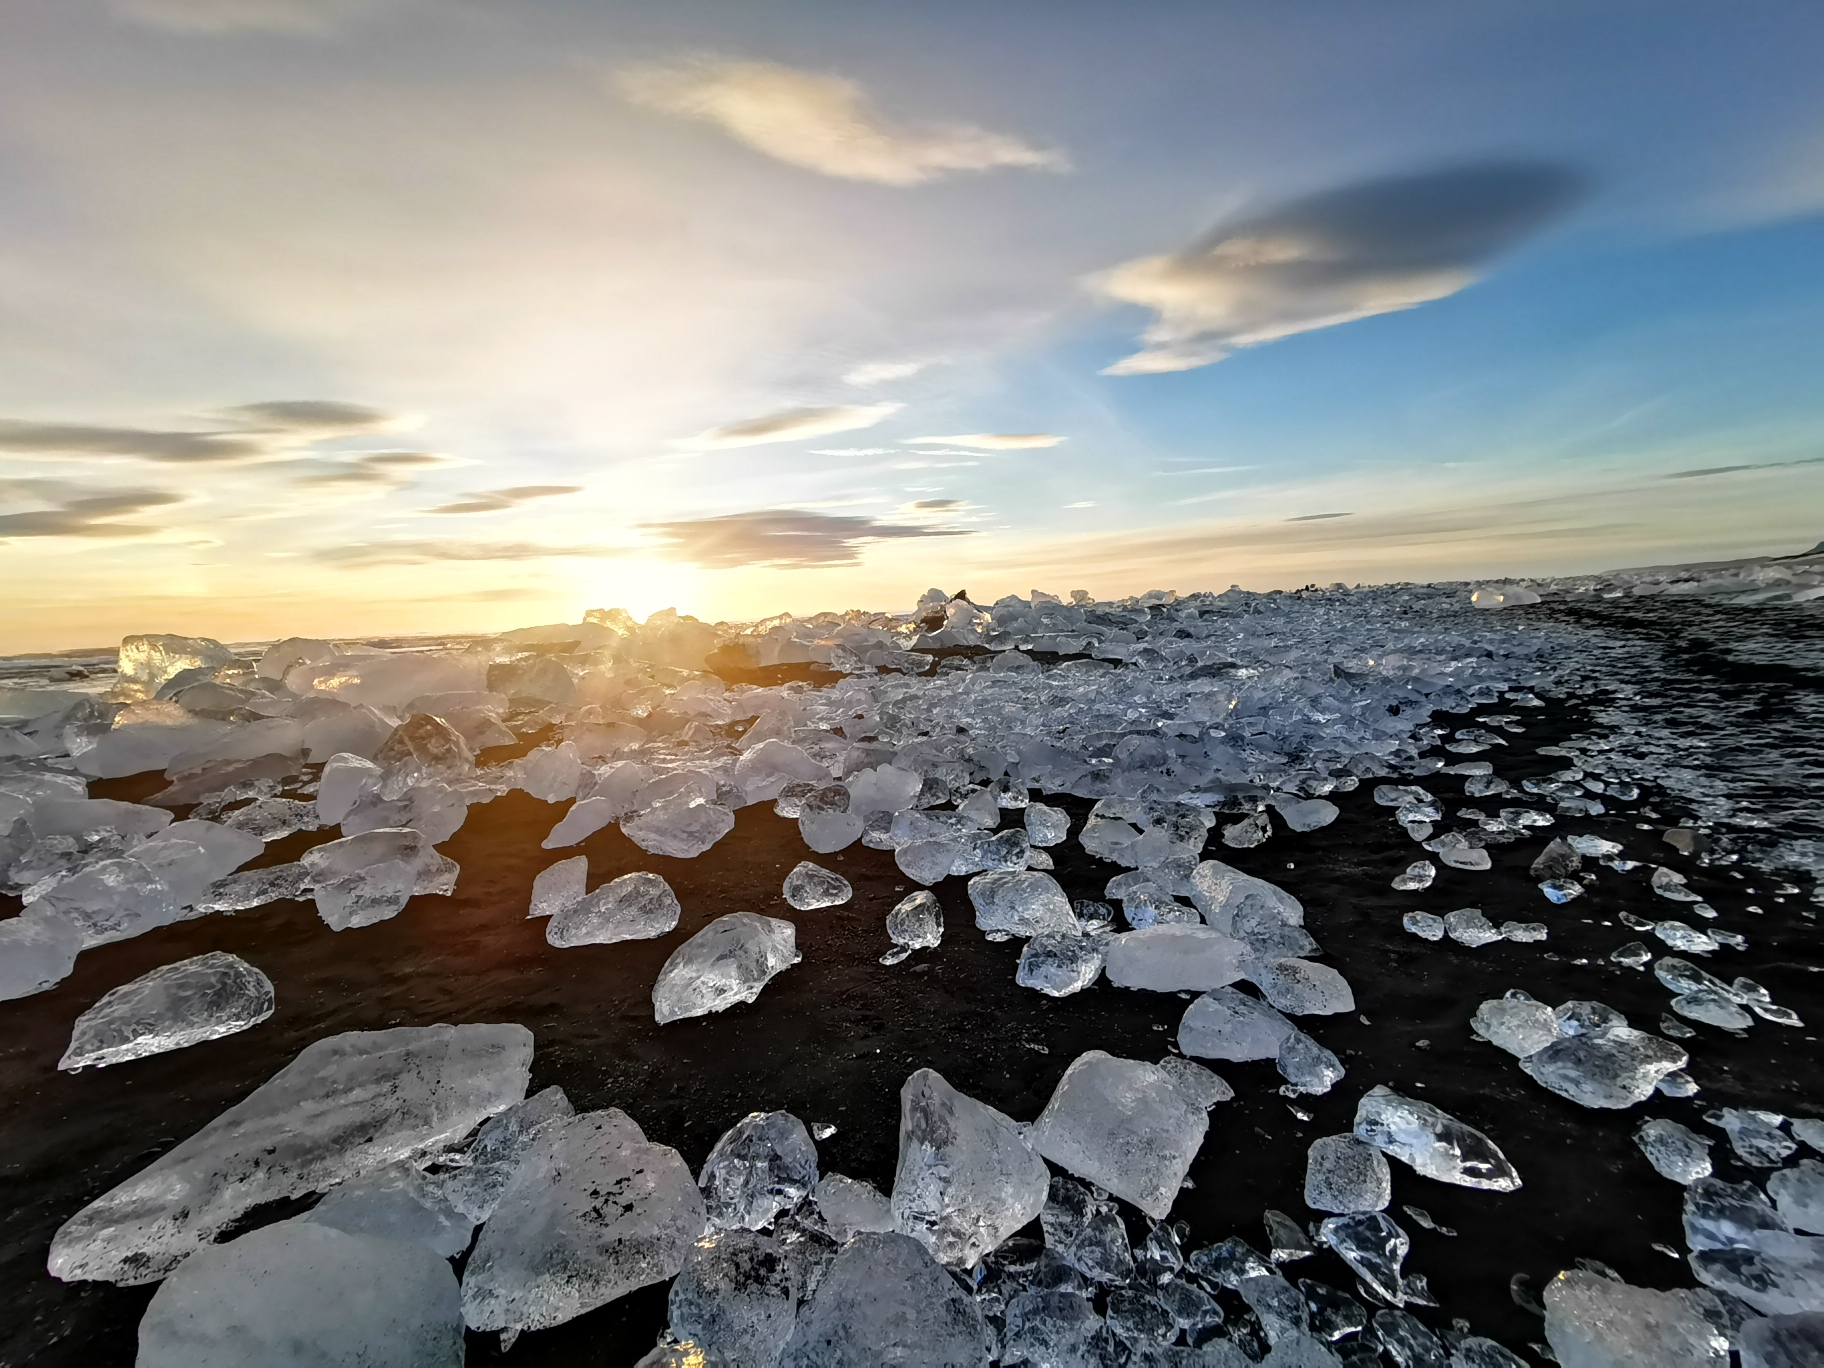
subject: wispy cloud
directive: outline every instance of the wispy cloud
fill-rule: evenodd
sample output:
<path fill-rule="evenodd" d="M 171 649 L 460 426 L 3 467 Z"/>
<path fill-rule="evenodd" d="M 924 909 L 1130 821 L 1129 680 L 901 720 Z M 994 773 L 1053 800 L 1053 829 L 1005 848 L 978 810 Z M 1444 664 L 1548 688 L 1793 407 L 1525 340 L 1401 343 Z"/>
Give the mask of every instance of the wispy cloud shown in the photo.
<path fill-rule="evenodd" d="M 127 458 L 166 464 L 226 464 L 280 458 L 319 441 L 396 427 L 405 422 L 400 416 L 365 406 L 324 399 L 254 403 L 223 410 L 211 426 L 198 429 L 176 429 L 0 419 L 0 451 L 36 458 L 77 459 Z"/>
<path fill-rule="evenodd" d="M 1132 261 L 1104 274 L 1096 283 L 1110 298 L 1152 309 L 1157 317 L 1143 333 L 1144 349 L 1106 368 L 1105 374 L 1124 375 L 1178 371 L 1215 363 L 1233 350 L 1443 299 L 1473 283 L 1492 260 L 1571 205 L 1582 186 L 1578 176 L 1558 166 L 1490 163 L 1428 174 L 1384 179 L 1319 194 L 1256 218 L 1230 225 L 1180 252 Z"/>
<path fill-rule="evenodd" d="M 800 509 L 761 510 L 705 519 L 641 524 L 660 538 L 664 557 L 718 570 L 754 566 L 805 567 L 853 564 L 859 560 L 861 547 L 873 541 L 968 535 L 966 530 L 886 523 L 869 517 L 822 514 Z"/>
<path fill-rule="evenodd" d="M 1240 472 L 1259 468 L 1254 465 L 1233 465 L 1235 466 L 1204 467 L 1185 469 L 1160 470 L 1151 473 L 1156 477 L 1164 476 L 1201 475 Z"/>
<path fill-rule="evenodd" d="M 902 404 L 886 402 L 872 405 L 837 405 L 793 408 L 712 428 L 694 437 L 674 441 L 674 447 L 687 451 L 709 451 L 805 439 L 872 427 L 901 408 Z"/>
<path fill-rule="evenodd" d="M 165 29 L 202 34 L 263 33 L 302 35 L 322 35 L 388 8 L 399 8 L 399 0 L 111 0 L 111 8 L 123 18 Z"/>
<path fill-rule="evenodd" d="M 932 362 L 924 360 L 867 363 L 855 367 L 843 376 L 844 382 L 859 387 L 868 387 L 910 377 L 927 368 Z"/>
<path fill-rule="evenodd" d="M 1746 463 L 1673 472 L 1663 475 L 1662 479 L 1687 479 L 1714 476 L 1754 470 L 1775 469 L 1824 463 L 1824 457 L 1811 457 L 1791 461 Z"/>
<path fill-rule="evenodd" d="M 0 480 L 0 506 L 30 504 L 41 506 L 0 514 L 0 541 L 29 538 L 123 539 L 157 534 L 162 528 L 119 521 L 155 508 L 167 507 L 185 502 L 184 496 L 175 492 L 141 488 L 122 488 L 91 493 L 86 485 L 56 480 Z"/>
<path fill-rule="evenodd" d="M 377 431 L 394 430 L 415 425 L 413 420 L 405 416 L 369 406 L 341 401 L 321 400 L 285 400 L 259 402 L 231 407 L 221 411 L 221 417 L 250 431 L 278 433 L 318 440 Z"/>
<path fill-rule="evenodd" d="M 521 542 L 419 539 L 348 544 L 313 551 L 311 558 L 322 563 L 350 568 L 442 562 L 499 562 L 532 561 L 550 558 L 612 558 L 628 554 L 627 548 L 610 546 L 583 546 Z"/>
<path fill-rule="evenodd" d="M 568 485 L 542 485 L 513 487 L 477 492 L 457 501 L 423 510 L 430 514 L 446 515 L 483 514 L 504 511 L 519 507 L 529 502 L 581 492 L 584 486 Z"/>
<path fill-rule="evenodd" d="M 894 454 L 897 449 L 889 447 L 817 449 L 808 454 L 838 457 L 870 457 Z"/>
<path fill-rule="evenodd" d="M 926 436 L 906 439 L 909 445 L 941 445 L 968 448 L 975 450 L 1023 450 L 1055 447 L 1066 439 L 1061 436 L 1044 433 L 977 433 L 971 434 Z"/>
<path fill-rule="evenodd" d="M 842 77 L 758 61 L 697 57 L 632 66 L 615 73 L 614 83 L 625 99 L 658 112 L 711 124 L 741 142 L 775 159 L 834 177 L 898 186 L 918 185 L 949 173 L 1007 167 L 1052 170 L 1069 168 L 1063 154 L 965 124 L 899 125 L 881 115 L 859 83 Z"/>
<path fill-rule="evenodd" d="M 1323 513 L 1294 516 L 1284 520 L 1288 522 L 1309 522 L 1322 521 L 1353 516 L 1352 512 L 1329 512 Z"/>

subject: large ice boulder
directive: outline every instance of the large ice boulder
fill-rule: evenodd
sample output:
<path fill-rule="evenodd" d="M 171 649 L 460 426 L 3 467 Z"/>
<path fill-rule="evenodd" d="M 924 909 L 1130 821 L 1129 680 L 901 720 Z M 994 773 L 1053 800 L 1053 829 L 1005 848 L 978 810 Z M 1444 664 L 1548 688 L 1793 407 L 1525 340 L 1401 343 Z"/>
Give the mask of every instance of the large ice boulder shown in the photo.
<path fill-rule="evenodd" d="M 1066 1071 L 1031 1131 L 1031 1144 L 1045 1159 L 1133 1204 L 1160 1221 L 1167 1216 L 1208 1130 L 1208 1115 L 1168 1072 L 1156 1065 L 1114 1057 L 1102 1051 L 1090 1051 L 1078 1057 Z"/>
<path fill-rule="evenodd" d="M 849 1241 L 837 1255 L 809 1304 L 803 1309 L 780 1361 L 782 1368 L 849 1368 L 863 1364 L 924 1365 L 930 1368 L 988 1368 L 991 1339 L 974 1302 L 917 1241 L 897 1233 L 861 1233 Z"/>
<path fill-rule="evenodd" d="M 525 1095 L 534 1040 L 530 1031 L 518 1024 L 469 1024 L 344 1033 L 315 1042 L 253 1093 L 135 1175 L 83 1208 L 56 1232 L 49 1252 L 48 1271 L 65 1280 L 100 1280 L 128 1284 L 156 1281 L 249 1210 L 270 1202 L 328 1189 L 341 1181 L 391 1163 L 435 1153 Z"/>
<path fill-rule="evenodd" d="M 517 1331 L 555 1326 L 644 1286 L 675 1277 L 690 1258 L 707 1222 L 702 1197 L 676 1150 L 649 1142 L 627 1114 L 610 1108 L 556 1123 L 536 1133 L 482 1232 L 467 1265 L 462 1290 L 463 1317 L 472 1329 Z"/>

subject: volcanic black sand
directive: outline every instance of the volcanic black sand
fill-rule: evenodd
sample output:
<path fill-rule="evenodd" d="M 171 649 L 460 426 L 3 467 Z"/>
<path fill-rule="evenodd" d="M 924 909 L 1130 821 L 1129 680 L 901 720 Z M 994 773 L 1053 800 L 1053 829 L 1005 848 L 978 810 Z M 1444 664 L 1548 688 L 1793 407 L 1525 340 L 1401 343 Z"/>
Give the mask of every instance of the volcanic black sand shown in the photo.
<path fill-rule="evenodd" d="M 1170 1051 L 1187 996 L 1096 987 L 1057 1001 L 1013 983 L 1021 942 L 990 943 L 975 929 L 961 878 L 938 887 L 948 929 L 943 946 L 883 968 L 885 912 L 912 887 L 887 853 L 858 846 L 820 860 L 854 883 L 852 904 L 794 913 L 778 894 L 783 877 L 806 854 L 793 824 L 756 805 L 707 856 L 686 862 L 645 855 L 612 827 L 586 842 L 593 884 L 641 868 L 670 880 L 685 907 L 682 925 L 661 940 L 555 950 L 525 913 L 534 874 L 573 852 L 538 848 L 562 810 L 516 792 L 480 808 L 442 849 L 462 866 L 455 896 L 418 898 L 394 921 L 332 934 L 304 902 L 191 921 L 83 953 L 72 976 L 52 992 L 0 1005 L 0 1281 L 6 1303 L 0 1363 L 103 1368 L 133 1361 L 136 1324 L 154 1289 L 58 1283 L 43 1271 L 49 1239 L 62 1220 L 242 1098 L 311 1042 L 340 1031 L 445 1022 L 520 1021 L 536 1034 L 532 1088 L 561 1084 L 579 1110 L 619 1106 L 696 1168 L 721 1131 L 750 1111 L 780 1109 L 839 1129 L 819 1147 L 822 1165 L 891 1188 L 900 1084 L 921 1065 L 1018 1119 L 1034 1118 L 1070 1060 L 1089 1048 L 1151 1061 Z M 1287 888 L 1304 902 L 1311 931 L 1354 987 L 1360 1016 L 1302 1019 L 1349 1071 L 1328 1097 L 1285 1100 L 1272 1063 L 1213 1064 L 1239 1094 L 1213 1111 L 1210 1133 L 1173 1215 L 1190 1221 L 1192 1247 L 1236 1233 L 1260 1248 L 1263 1207 L 1311 1219 L 1301 1199 L 1306 1148 L 1315 1137 L 1349 1130 L 1357 1098 L 1376 1082 L 1428 1100 L 1491 1135 L 1524 1177 L 1522 1191 L 1500 1196 L 1426 1181 L 1395 1163 L 1393 1215 L 1413 1236 L 1407 1272 L 1427 1274 L 1442 1309 L 1416 1313 L 1437 1326 L 1456 1316 L 1529 1357 L 1541 1324 L 1509 1294 L 1515 1273 L 1540 1284 L 1579 1257 L 1599 1259 L 1637 1285 L 1690 1286 L 1687 1266 L 1652 1245 L 1681 1251 L 1678 1187 L 1653 1173 L 1630 1139 L 1645 1117 L 1668 1116 L 1716 1137 L 1719 1174 L 1744 1176 L 1703 1111 L 1725 1104 L 1824 1114 L 1815 1028 L 1824 1024 L 1813 923 L 1763 875 L 1702 867 L 1661 842 L 1658 829 L 1679 814 L 1660 794 L 1596 819 L 1564 819 L 1547 835 L 1589 831 L 1623 841 L 1627 856 L 1675 866 L 1752 945 L 1712 956 L 1712 972 L 1753 977 L 1808 1020 L 1803 1030 L 1758 1023 L 1741 1038 L 1702 1025 L 1688 1045 L 1700 1094 L 1616 1113 L 1585 1110 L 1534 1085 L 1502 1051 L 1471 1039 L 1468 1021 L 1478 1002 L 1517 986 L 1548 1002 L 1598 998 L 1653 1030 L 1671 995 L 1648 974 L 1609 963 L 1610 951 L 1641 936 L 1615 920 L 1623 908 L 1656 921 L 1685 911 L 1649 893 L 1644 870 L 1602 876 L 1588 896 L 1556 909 L 1527 876 L 1542 840 L 1492 847 L 1492 872 L 1443 870 L 1427 892 L 1394 892 L 1390 879 L 1422 855 L 1362 784 L 1331 827 L 1234 852 L 1213 841 L 1210 854 Z M 186 1050 L 72 1076 L 55 1070 L 75 1017 L 107 990 L 155 967 L 212 949 L 238 953 L 274 980 L 278 1011 L 254 1030 Z M 792 919 L 804 958 L 746 1007 L 659 1028 L 648 993 L 669 952 L 712 918 L 744 908 Z M 495 1336 L 470 1336 L 470 1363 L 631 1364 L 665 1325 L 665 1286 L 652 1287 L 499 1353 Z M 1403 912 L 1472 906 L 1491 919 L 1548 922 L 1549 942 L 1466 947 L 1422 942 L 1400 928 Z M 1563 702 L 1526 716 L 1527 733 L 1487 757 L 1514 783 L 1568 763 L 1532 752 L 1587 727 L 1585 705 Z M 1097 897 L 1116 868 L 1089 858 L 1073 839 L 1089 805 L 1069 799 L 1074 836 L 1052 852 L 1071 897 Z M 1286 1270 L 1353 1290 L 1348 1269 L 1327 1253 Z M 163 781 L 147 776 L 94 785 L 95 796 L 143 798 Z M 260 864 L 289 860 L 335 832 L 294 836 L 270 846 Z M 1453 810 L 1464 805 L 1459 778 L 1422 779 Z M 1423 1229 L 1399 1207 L 1420 1206 L 1455 1237 Z M 1660 811 L 1651 831 L 1636 828 L 1642 804 Z M 1491 810 L 1522 796 L 1470 802 Z"/>

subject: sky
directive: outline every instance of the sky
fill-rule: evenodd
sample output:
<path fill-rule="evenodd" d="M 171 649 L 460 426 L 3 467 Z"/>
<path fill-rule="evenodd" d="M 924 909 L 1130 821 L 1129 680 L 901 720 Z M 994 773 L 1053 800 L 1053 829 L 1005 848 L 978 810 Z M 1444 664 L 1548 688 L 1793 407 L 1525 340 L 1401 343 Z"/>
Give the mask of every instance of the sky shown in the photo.
<path fill-rule="evenodd" d="M 884 0 L 7 0 L 0 8 L 0 653 L 102 645 L 143 630 L 223 638 L 500 630 L 613 606 L 731 620 L 855 607 L 904 611 L 930 587 L 999 595 L 1534 576 L 1808 549 L 1824 534 L 1824 9 L 1809 0 L 1379 0 L 889 3 Z"/>

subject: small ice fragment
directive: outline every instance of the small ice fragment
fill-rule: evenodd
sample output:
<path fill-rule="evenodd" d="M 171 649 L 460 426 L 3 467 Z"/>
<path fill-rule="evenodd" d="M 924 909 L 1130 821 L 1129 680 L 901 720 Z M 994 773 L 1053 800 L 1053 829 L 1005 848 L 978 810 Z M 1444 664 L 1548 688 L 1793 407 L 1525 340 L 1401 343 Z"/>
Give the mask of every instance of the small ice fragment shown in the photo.
<path fill-rule="evenodd" d="M 1662 1095 L 1677 1098 L 1694 1096 L 1700 1089 L 1689 1073 L 1683 1070 L 1676 1070 L 1661 1077 L 1656 1085 L 1656 1091 Z"/>
<path fill-rule="evenodd" d="M 101 1067 L 178 1049 L 245 1030 L 271 1017 L 276 1005 L 271 981 L 255 967 L 233 955 L 217 951 L 163 966 L 108 992 L 77 1018 L 69 1046 L 57 1067 L 72 1072 L 88 1067 Z"/>
<path fill-rule="evenodd" d="M 1700 988 L 1673 998 L 1670 1004 L 1671 1009 L 1683 1017 L 1725 1029 L 1739 1031 L 1748 1029 L 1753 1023 L 1754 1017 L 1735 1003 L 1730 997 L 1709 988 Z"/>
<path fill-rule="evenodd" d="M 1301 959 L 1283 958 L 1250 969 L 1248 975 L 1272 1006 L 1284 1013 L 1325 1015 L 1354 1012 L 1356 1003 L 1348 983 L 1338 971 L 1329 966 Z"/>
<path fill-rule="evenodd" d="M 1044 1158 L 1128 1201 L 1159 1220 L 1167 1216 L 1209 1127 L 1206 1113 L 1188 1099 L 1170 1076 L 1153 1064 L 1113 1057 L 1101 1051 L 1089 1051 L 1077 1058 L 1066 1071 L 1031 1131 L 1031 1144 Z"/>
<path fill-rule="evenodd" d="M 1610 954 L 1611 961 L 1633 969 L 1642 969 L 1653 960 L 1654 952 L 1641 941 L 1632 941 L 1620 947 Z"/>
<path fill-rule="evenodd" d="M 1067 839 L 1070 823 L 1069 815 L 1061 809 L 1040 803 L 1030 803 L 1024 811 L 1024 823 L 1031 845 L 1039 847 L 1051 847 Z"/>
<path fill-rule="evenodd" d="M 588 857 L 579 855 L 557 862 L 543 870 L 535 877 L 532 888 L 528 918 L 546 918 L 578 901 L 585 894 L 588 869 Z"/>
<path fill-rule="evenodd" d="M 942 908 L 936 896 L 927 890 L 920 890 L 905 897 L 889 911 L 886 921 L 887 934 L 893 943 L 909 951 L 913 949 L 934 948 L 940 944 L 944 931 Z"/>
<path fill-rule="evenodd" d="M 1568 846 L 1579 854 L 1586 857 L 1595 858 L 1620 854 L 1623 847 L 1619 843 L 1593 835 L 1572 835 L 1564 838 Z"/>
<path fill-rule="evenodd" d="M 1277 1265 L 1313 1256 L 1317 1251 L 1303 1230 L 1290 1217 L 1279 1211 L 1268 1209 L 1263 1212 L 1263 1225 L 1267 1234 L 1268 1257 Z"/>
<path fill-rule="evenodd" d="M 1406 870 L 1394 878 L 1392 885 L 1397 891 L 1416 891 L 1428 888 L 1436 877 L 1436 868 L 1429 860 L 1419 860 L 1408 866 Z"/>
<path fill-rule="evenodd" d="M 1711 1174 L 1712 1166 L 1709 1152 L 1713 1142 L 1674 1121 L 1657 1117 L 1644 1122 L 1634 1135 L 1635 1142 L 1652 1166 L 1662 1176 L 1685 1186 Z"/>
<path fill-rule="evenodd" d="M 901 1089 L 898 1164 L 890 1204 L 897 1229 L 913 1236 L 945 1265 L 967 1268 L 1036 1216 L 1044 1206 L 1050 1183 L 1048 1170 L 1019 1127 L 999 1111 L 955 1090 L 936 1071 L 926 1068 L 913 1073 Z"/>
<path fill-rule="evenodd" d="M 1356 1137 L 1405 1162 L 1421 1175 L 1456 1185 L 1502 1192 L 1518 1190 L 1522 1185 L 1518 1173 L 1488 1137 L 1428 1103 L 1406 1098 L 1379 1084 L 1364 1095 L 1357 1107 L 1354 1130 Z"/>
<path fill-rule="evenodd" d="M 1159 1061 L 1159 1067 L 1172 1077 L 1186 1095 L 1206 1110 L 1221 1102 L 1231 1100 L 1235 1095 L 1232 1086 L 1214 1072 L 1182 1056 L 1169 1055 Z"/>
<path fill-rule="evenodd" d="M 1502 923 L 1499 929 L 1500 935 L 1507 940 L 1518 943 L 1537 943 L 1548 939 L 1549 932 L 1546 924 L 1535 922 L 1521 922 L 1509 920 Z"/>
<path fill-rule="evenodd" d="M 1670 1014 L 1662 1014 L 1659 1025 L 1660 1032 L 1670 1038 L 1677 1039 L 1687 1039 L 1692 1038 L 1697 1034 L 1692 1028 Z"/>
<path fill-rule="evenodd" d="M 1112 938 L 1062 933 L 1041 933 L 1029 940 L 1022 951 L 1015 979 L 1020 986 L 1032 988 L 1052 997 L 1068 996 L 1091 986 L 1103 971 L 1104 953 Z"/>
<path fill-rule="evenodd" d="M 1224 987 L 1205 993 L 1190 1005 L 1181 1021 L 1178 1033 L 1179 1045 L 1186 1055 L 1235 1061 L 1276 1059 L 1283 1039 L 1296 1029 L 1277 1009 L 1232 987 Z"/>
<path fill-rule="evenodd" d="M 1657 923 L 1653 928 L 1653 934 L 1672 949 L 1688 953 L 1709 954 L 1718 948 L 1718 942 L 1706 934 L 1675 920 L 1668 920 Z"/>
<path fill-rule="evenodd" d="M 1664 866 L 1655 868 L 1650 882 L 1653 892 L 1672 901 L 1695 903 L 1702 900 L 1702 896 L 1689 889 L 1685 875 Z"/>
<path fill-rule="evenodd" d="M 1523 995 L 1511 993 L 1507 996 L 1481 1003 L 1471 1019 L 1471 1026 L 1493 1044 L 1518 1058 L 1524 1058 L 1552 1044 L 1561 1038 L 1552 1008 Z"/>
<path fill-rule="evenodd" d="M 1320 1225 L 1321 1238 L 1373 1291 L 1396 1306 L 1404 1304 L 1401 1282 L 1401 1266 L 1410 1249 L 1410 1240 L 1406 1233 L 1381 1210 L 1328 1217 Z"/>
<path fill-rule="evenodd" d="M 1463 908 L 1445 915 L 1443 919 L 1446 932 L 1455 941 L 1472 949 L 1503 939 L 1502 933 L 1491 924 L 1478 908 Z"/>
<path fill-rule="evenodd" d="M 1351 1135 L 1332 1135 L 1315 1140 L 1309 1149 L 1304 1187 L 1304 1203 L 1314 1210 L 1342 1213 L 1383 1210 L 1391 1200 L 1391 1175 L 1386 1158 L 1380 1150 Z"/>
<path fill-rule="evenodd" d="M 711 1150 L 697 1179 L 710 1225 L 718 1230 L 739 1227 L 757 1231 L 771 1224 L 778 1213 L 793 1208 L 817 1186 L 819 1176 L 816 1148 L 804 1123 L 787 1112 L 751 1113 L 723 1134 Z"/>
<path fill-rule="evenodd" d="M 1402 1210 L 1417 1224 L 1421 1227 L 1449 1237 L 1455 1237 L 1458 1233 L 1454 1229 L 1440 1224 L 1424 1209 L 1408 1204 L 1402 1204 Z"/>
<path fill-rule="evenodd" d="M 1428 941 L 1440 941 L 1444 938 L 1447 928 L 1444 919 L 1432 913 L 1415 910 L 1404 914 L 1402 924 L 1405 930 Z"/>
<path fill-rule="evenodd" d="M 740 911 L 717 918 L 678 947 L 662 967 L 651 995 L 658 1024 L 721 1011 L 756 999 L 768 981 L 803 958 L 795 945 L 795 926 L 790 922 Z"/>
<path fill-rule="evenodd" d="M 786 878 L 783 888 L 783 896 L 786 902 L 795 909 L 802 911 L 834 906 L 848 902 L 853 897 L 853 889 L 846 879 L 811 862 L 805 861 L 799 863 Z"/>
<path fill-rule="evenodd" d="M 681 904 L 667 881 L 655 872 L 637 871 L 617 878 L 553 913 L 546 927 L 547 943 L 560 948 L 660 937 L 675 929 L 681 917 Z"/>
<path fill-rule="evenodd" d="M 1267 840 L 1271 834 L 1271 825 L 1263 810 L 1223 828 L 1221 835 L 1222 843 L 1228 847 L 1245 849 L 1257 846 Z"/>
<path fill-rule="evenodd" d="M 1786 1118 L 1777 1113 L 1752 1109 L 1725 1108 L 1705 1113 L 1704 1121 L 1725 1131 L 1736 1154 L 1745 1164 L 1761 1167 L 1778 1166 L 1797 1149 L 1797 1144 L 1780 1129 Z"/>
<path fill-rule="evenodd" d="M 1555 879 L 1542 881 L 1539 885 L 1541 891 L 1549 901 L 1556 905 L 1563 905 L 1582 895 L 1585 890 L 1582 884 L 1574 880 Z"/>
<path fill-rule="evenodd" d="M 1277 1067 L 1293 1092 L 1309 1095 L 1323 1095 L 1346 1075 L 1338 1056 L 1301 1031 L 1294 1030 L 1282 1041 L 1277 1058 Z"/>

